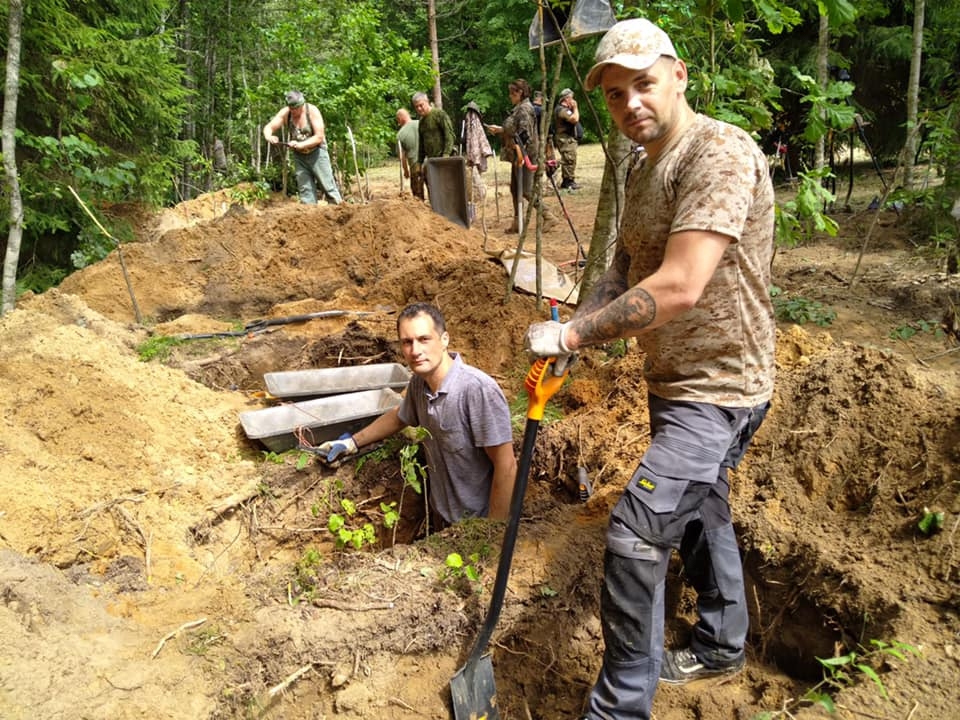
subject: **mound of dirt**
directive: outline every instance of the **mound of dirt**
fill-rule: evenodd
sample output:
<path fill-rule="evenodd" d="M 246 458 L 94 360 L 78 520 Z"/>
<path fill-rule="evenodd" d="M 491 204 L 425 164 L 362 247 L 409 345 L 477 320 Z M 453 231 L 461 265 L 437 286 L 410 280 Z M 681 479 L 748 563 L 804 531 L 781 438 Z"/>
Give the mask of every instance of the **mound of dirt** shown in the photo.
<path fill-rule="evenodd" d="M 423 500 L 411 489 L 390 444 L 358 464 L 326 469 L 294 453 L 272 455 L 243 435 L 237 413 L 263 405 L 263 372 L 396 361 L 395 313 L 412 300 L 432 300 L 447 314 L 453 349 L 496 378 L 523 415 L 524 330 L 547 313 L 528 294 L 508 293 L 503 266 L 483 251 L 485 237 L 447 222 L 408 197 L 329 208 L 283 202 L 230 206 L 227 195 L 192 202 L 222 208 L 205 219 L 195 207 L 176 210 L 191 222 L 150 227 L 122 255 L 144 325 L 139 325 L 117 252 L 0 319 L 1 377 L 7 390 L 0 399 L 0 543 L 0 637 L 7 651 L 0 667 L 0 716 L 11 717 L 316 718 L 448 718 L 448 682 L 466 657 L 489 601 L 502 525 L 476 520 L 422 538 Z M 734 480 L 733 506 L 753 604 L 748 670 L 728 683 L 659 690 L 654 708 L 658 720 L 698 717 L 735 720 L 785 708 L 796 718 L 818 713 L 796 699 L 823 677 L 819 659 L 854 650 L 877 674 L 889 699 L 868 679 L 834 694 L 846 717 L 945 718 L 955 712 L 958 659 L 957 525 L 960 398 L 955 374 L 875 345 L 784 324 L 778 338 L 778 385 L 774 407 Z M 649 441 L 641 354 L 614 346 L 586 351 L 541 431 L 504 611 L 492 646 L 502 718 L 576 718 L 600 662 L 599 588 L 607 515 Z M 685 642 L 696 608 L 678 567 L 670 577 L 668 643 Z M 378 540 L 360 549 L 338 548 L 326 524 L 334 512 L 358 529 L 369 522 Z M 332 310 L 344 314 L 238 332 L 252 322 Z M 927 537 L 916 526 L 925 509 L 946 512 L 944 531 Z M 565 233 L 546 235 L 547 254 L 558 263 L 571 248 Z M 161 361 L 142 362 L 137 348 L 158 347 L 163 336 L 174 337 Z M 872 640 L 910 645 L 903 655 L 869 654 Z M 567 204 L 585 225 L 591 212 L 586 190 Z M 586 468 L 595 493 L 584 502 L 576 485 L 577 468 Z M 444 564 L 455 551 L 479 574 L 479 581 Z M 402 518 L 393 530 L 383 520 L 392 506 Z"/>

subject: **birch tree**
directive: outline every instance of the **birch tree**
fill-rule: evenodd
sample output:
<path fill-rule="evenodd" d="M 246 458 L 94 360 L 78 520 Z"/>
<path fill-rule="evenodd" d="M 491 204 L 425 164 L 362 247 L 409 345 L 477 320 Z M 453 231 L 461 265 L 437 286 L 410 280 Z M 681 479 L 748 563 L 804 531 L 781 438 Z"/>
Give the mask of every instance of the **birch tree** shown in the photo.
<path fill-rule="evenodd" d="M 16 299 L 16 283 L 23 226 L 23 210 L 15 155 L 16 149 L 15 137 L 21 46 L 21 32 L 23 12 L 22 0 L 9 0 L 8 36 L 2 129 L 2 150 L 7 194 L 10 199 L 9 208 L 9 228 L 3 268 L 2 299 L 0 306 L 0 316 L 14 308 Z"/>
<path fill-rule="evenodd" d="M 915 0 L 914 7 L 913 41 L 907 93 L 907 129 L 904 150 L 904 184 L 907 189 L 912 189 L 914 185 L 914 164 L 917 148 L 918 127 L 917 123 L 918 115 L 919 93 L 924 27 L 925 0 Z"/>

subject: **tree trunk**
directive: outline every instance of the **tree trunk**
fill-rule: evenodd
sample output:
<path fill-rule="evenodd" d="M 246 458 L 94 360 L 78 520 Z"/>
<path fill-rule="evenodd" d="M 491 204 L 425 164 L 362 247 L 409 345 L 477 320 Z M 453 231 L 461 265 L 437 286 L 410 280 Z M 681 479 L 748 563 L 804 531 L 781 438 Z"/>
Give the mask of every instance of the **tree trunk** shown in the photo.
<path fill-rule="evenodd" d="M 948 211 L 939 211 L 941 215 L 939 222 L 948 225 L 952 222 L 960 235 L 960 154 L 952 154 L 951 158 L 944 163 L 944 181 L 940 188 L 941 202 L 935 205 L 944 208 L 952 208 Z M 960 239 L 956 234 L 946 249 L 946 268 L 951 275 L 960 271 Z M 953 101 L 948 111 L 952 116 L 952 127 L 955 134 L 960 137 L 960 99 Z"/>
<path fill-rule="evenodd" d="M 921 66 L 924 28 L 925 0 L 915 0 L 914 9 L 913 43 L 907 93 L 907 131 L 904 149 L 904 185 L 910 191 L 914 186 L 914 164 L 917 148 L 918 126 L 917 128 L 919 87 Z"/>
<path fill-rule="evenodd" d="M 601 183 L 600 196 L 584 272 L 578 297 L 586 297 L 592 288 L 608 268 L 613 259 L 619 226 L 619 219 L 624 201 L 624 183 L 629 162 L 625 159 L 631 150 L 632 142 L 615 127 L 607 138 L 607 156 Z"/>
<path fill-rule="evenodd" d="M 21 34 L 23 11 L 22 0 L 9 0 L 8 39 L 7 45 L 6 72 L 2 121 L 2 149 L 4 169 L 9 199 L 9 229 L 3 268 L 2 301 L 0 305 L 0 316 L 15 308 L 16 299 L 16 282 L 23 228 L 23 210 L 15 154 L 16 149 L 15 138 L 17 104 L 19 89 Z"/>
<path fill-rule="evenodd" d="M 816 63 L 817 75 L 817 81 L 821 91 L 825 91 L 828 81 L 829 24 L 829 19 L 825 13 L 821 13 L 819 20 L 818 42 Z M 816 139 L 814 166 L 815 170 L 820 170 L 826 165 L 826 157 L 825 147 L 827 139 L 825 135 Z M 825 120 L 826 111 L 822 109 L 817 110 Z M 832 134 L 833 130 L 828 130 L 828 134 Z"/>
<path fill-rule="evenodd" d="M 184 79 L 184 85 L 192 97 L 196 88 L 192 40 L 191 9 L 190 0 L 180 0 L 180 12 L 181 30 L 179 51 L 185 68 Z M 178 188 L 179 200 L 186 200 L 193 197 L 192 164 L 187 158 L 183 160 Z M 186 104 L 186 112 L 181 133 L 181 140 L 191 141 L 195 140 L 196 134 L 193 106 L 192 102 Z"/>
<path fill-rule="evenodd" d="M 442 109 L 442 93 L 440 77 L 439 48 L 437 26 L 436 7 L 435 0 L 428 0 L 428 27 L 432 61 L 434 75 L 433 100 L 435 106 Z"/>

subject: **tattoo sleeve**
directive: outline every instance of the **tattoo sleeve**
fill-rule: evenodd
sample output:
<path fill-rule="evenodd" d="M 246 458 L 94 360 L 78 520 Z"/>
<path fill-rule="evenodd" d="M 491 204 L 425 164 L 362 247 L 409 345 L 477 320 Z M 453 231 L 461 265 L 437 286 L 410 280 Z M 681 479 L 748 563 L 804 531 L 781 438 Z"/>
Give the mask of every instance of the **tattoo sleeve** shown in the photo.
<path fill-rule="evenodd" d="M 656 316 L 656 303 L 651 294 L 641 287 L 635 287 L 622 294 L 615 300 L 602 309 L 578 320 L 576 329 L 582 345 L 595 344 L 611 341 L 618 338 L 635 336 L 652 323 Z"/>
<path fill-rule="evenodd" d="M 618 246 L 611 266 L 597 282 L 587 297 L 579 302 L 574 318 L 594 313 L 607 305 L 628 290 L 627 270 L 631 258 Z"/>

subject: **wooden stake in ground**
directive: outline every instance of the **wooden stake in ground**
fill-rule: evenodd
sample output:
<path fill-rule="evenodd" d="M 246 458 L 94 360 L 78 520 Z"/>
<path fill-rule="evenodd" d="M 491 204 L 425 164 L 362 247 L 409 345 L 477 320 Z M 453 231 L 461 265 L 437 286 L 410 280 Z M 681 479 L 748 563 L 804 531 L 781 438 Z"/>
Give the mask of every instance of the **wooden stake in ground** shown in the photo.
<path fill-rule="evenodd" d="M 142 325 L 142 318 L 138 304 L 136 300 L 123 255 L 120 241 L 113 237 L 101 224 L 82 200 L 72 186 L 69 186 L 69 190 L 74 196 L 82 208 L 94 222 L 104 235 L 115 242 L 122 273 L 130 296 L 137 324 Z"/>
<path fill-rule="evenodd" d="M 362 202 L 366 202 L 366 198 L 362 187 L 360 183 L 360 174 L 358 164 L 355 139 L 351 129 L 348 125 L 346 128 L 352 151 L 353 163 L 354 165 L 358 191 Z"/>

